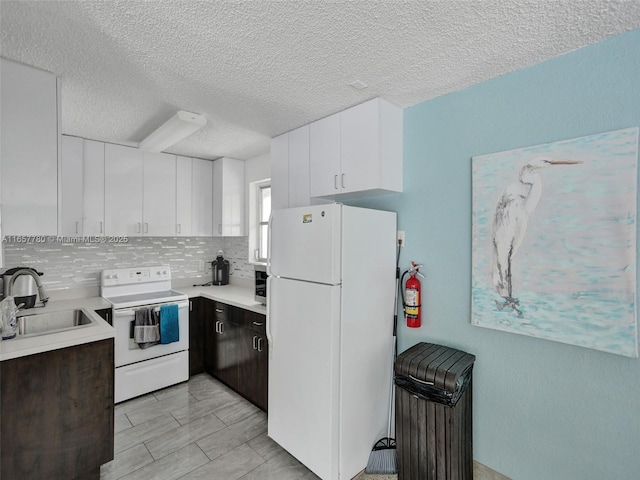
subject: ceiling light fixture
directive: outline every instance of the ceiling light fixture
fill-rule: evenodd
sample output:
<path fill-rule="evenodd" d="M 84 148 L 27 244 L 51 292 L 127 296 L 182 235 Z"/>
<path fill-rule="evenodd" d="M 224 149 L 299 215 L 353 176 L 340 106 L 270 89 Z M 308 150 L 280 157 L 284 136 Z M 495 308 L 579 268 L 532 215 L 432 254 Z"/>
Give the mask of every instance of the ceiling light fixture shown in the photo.
<path fill-rule="evenodd" d="M 164 150 L 203 127 L 206 123 L 206 118 L 202 115 L 181 110 L 177 113 L 138 144 L 138 148 L 149 151 L 156 152 L 160 152 Z"/>

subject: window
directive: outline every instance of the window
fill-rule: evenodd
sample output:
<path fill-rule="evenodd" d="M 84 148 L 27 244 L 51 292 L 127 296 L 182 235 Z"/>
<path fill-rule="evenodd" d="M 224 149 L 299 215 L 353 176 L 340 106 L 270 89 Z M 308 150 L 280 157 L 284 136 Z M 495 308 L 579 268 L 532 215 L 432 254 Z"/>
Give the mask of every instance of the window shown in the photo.
<path fill-rule="evenodd" d="M 258 215 L 258 236 L 256 261 L 267 261 L 268 237 L 268 224 L 271 212 L 271 184 L 263 184 L 258 186 L 258 205 L 257 209 Z"/>
<path fill-rule="evenodd" d="M 250 209 L 249 213 L 250 217 L 249 230 L 249 253 L 248 257 L 250 262 L 263 263 L 267 261 L 268 249 L 268 224 L 271 212 L 271 184 L 270 179 L 265 179 L 250 183 L 249 200 Z"/>

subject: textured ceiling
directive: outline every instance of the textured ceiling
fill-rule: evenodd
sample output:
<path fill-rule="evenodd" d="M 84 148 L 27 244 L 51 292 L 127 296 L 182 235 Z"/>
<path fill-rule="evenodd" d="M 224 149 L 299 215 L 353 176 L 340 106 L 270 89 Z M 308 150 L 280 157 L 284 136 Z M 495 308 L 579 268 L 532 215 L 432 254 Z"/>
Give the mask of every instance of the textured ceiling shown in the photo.
<path fill-rule="evenodd" d="M 530 65 L 640 26 L 640 0 L 525 0 L 335 1 L 136 1 L 1 1 L 0 6 L 0 55 L 53 72 L 62 79 L 62 133 L 133 146 L 181 108 L 206 115 L 208 126 L 170 148 L 170 152 L 205 158 L 228 156 L 244 159 L 269 151 L 269 138 L 379 95 L 403 108 Z M 357 79 L 369 85 L 361 91 L 348 85 Z"/>

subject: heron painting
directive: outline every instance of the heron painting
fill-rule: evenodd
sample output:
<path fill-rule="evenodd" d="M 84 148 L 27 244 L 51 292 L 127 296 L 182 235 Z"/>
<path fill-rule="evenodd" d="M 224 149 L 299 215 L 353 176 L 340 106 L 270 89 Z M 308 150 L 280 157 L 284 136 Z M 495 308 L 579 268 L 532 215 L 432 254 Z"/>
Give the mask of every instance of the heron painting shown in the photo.
<path fill-rule="evenodd" d="M 638 354 L 636 308 L 636 229 L 638 127 L 518 149 L 473 157 L 472 325 L 528 335 L 634 357 Z"/>

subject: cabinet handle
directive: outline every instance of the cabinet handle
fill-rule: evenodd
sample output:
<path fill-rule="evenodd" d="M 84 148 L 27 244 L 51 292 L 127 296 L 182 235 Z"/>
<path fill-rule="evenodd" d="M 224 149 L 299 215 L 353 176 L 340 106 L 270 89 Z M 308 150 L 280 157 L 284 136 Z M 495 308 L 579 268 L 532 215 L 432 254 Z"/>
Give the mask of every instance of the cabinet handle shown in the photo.
<path fill-rule="evenodd" d="M 181 224 L 177 224 L 177 233 L 180 234 L 181 234 Z"/>
<path fill-rule="evenodd" d="M 262 343 L 263 339 L 261 336 L 259 339 L 258 337 L 258 346 L 257 350 L 260 352 L 264 351 L 263 350 L 262 347 Z"/>
<path fill-rule="evenodd" d="M 215 331 L 216 333 L 220 333 L 219 330 L 219 323 L 221 322 L 217 321 L 216 320 L 215 327 Z"/>
<path fill-rule="evenodd" d="M 148 233 L 149 229 L 149 225 L 148 222 L 145 222 L 145 232 L 143 233 Z"/>
<path fill-rule="evenodd" d="M 80 222 L 76 221 L 75 224 L 75 233 L 78 234 L 78 223 Z"/>
<path fill-rule="evenodd" d="M 222 234 L 222 224 L 218 224 L 218 233 L 221 234 Z"/>
<path fill-rule="evenodd" d="M 252 343 L 253 343 L 252 347 L 255 351 L 256 350 L 258 349 L 257 344 L 257 336 L 253 336 Z"/>
<path fill-rule="evenodd" d="M 99 223 L 99 233 L 102 234 L 103 232 L 103 223 L 101 220 Z"/>
<path fill-rule="evenodd" d="M 220 321 L 220 332 L 218 333 L 223 334 L 224 334 L 224 322 Z"/>
<path fill-rule="evenodd" d="M 336 175 L 338 174 L 334 175 L 334 189 L 338 190 L 338 175 Z"/>
<path fill-rule="evenodd" d="M 263 326 L 264 324 L 264 322 L 258 322 L 254 321 L 253 324 L 253 325 L 258 326 Z"/>
<path fill-rule="evenodd" d="M 137 226 L 136 233 L 141 233 L 141 223 L 139 222 L 138 221 Z"/>
<path fill-rule="evenodd" d="M 216 313 L 224 313 L 224 310 L 223 309 L 219 309 L 217 308 L 215 309 Z"/>
<path fill-rule="evenodd" d="M 345 188 L 345 184 L 344 182 L 345 176 L 344 172 L 341 176 L 341 185 L 343 189 Z"/>

